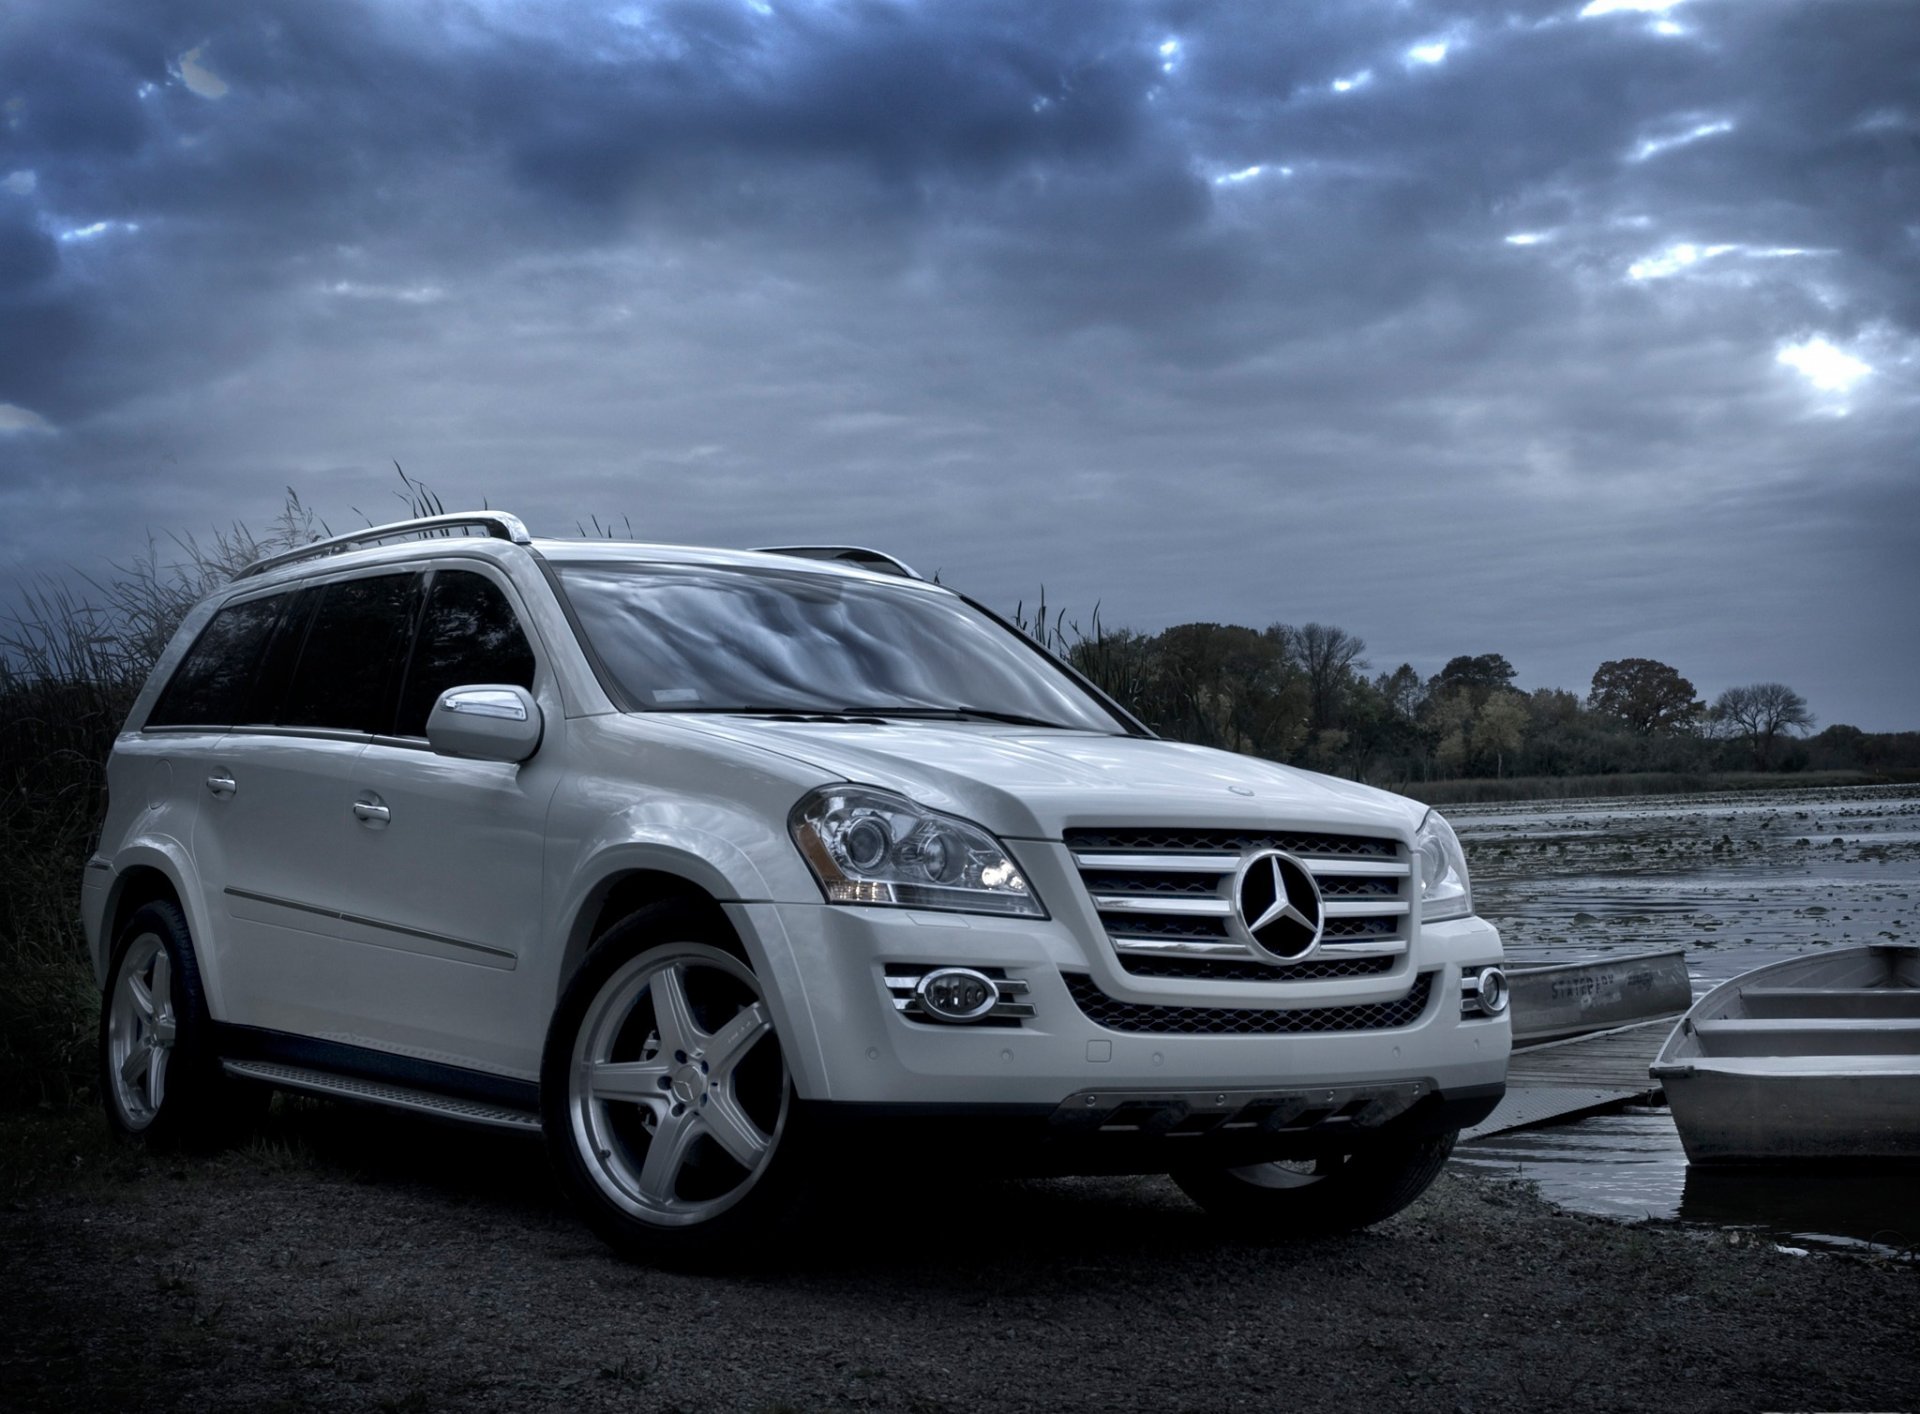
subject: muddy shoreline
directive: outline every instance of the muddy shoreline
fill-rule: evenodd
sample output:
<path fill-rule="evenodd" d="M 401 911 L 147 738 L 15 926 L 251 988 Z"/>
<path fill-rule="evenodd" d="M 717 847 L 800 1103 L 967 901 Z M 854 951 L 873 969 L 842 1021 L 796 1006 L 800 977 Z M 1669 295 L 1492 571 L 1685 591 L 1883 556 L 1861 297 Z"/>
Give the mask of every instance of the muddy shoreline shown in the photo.
<path fill-rule="evenodd" d="M 1265 1249 L 1224 1237 L 1165 1180 L 1065 1180 L 933 1189 L 897 1181 L 827 1208 L 777 1259 L 756 1270 L 704 1276 L 650 1270 L 616 1260 L 558 1202 L 537 1144 L 341 1105 L 306 1103 L 277 1110 L 260 1136 L 224 1155 L 159 1159 L 108 1149 L 91 1116 L 6 1121 L 11 1197 L 0 1209 L 0 1403 L 13 1410 L 976 1410 L 1310 1408 L 1363 1410 L 1905 1409 L 1920 1391 L 1920 1267 L 1906 1261 L 1784 1254 L 1768 1242 L 1564 1214 L 1519 1185 L 1450 1170 L 1414 1208 L 1367 1234 Z"/>

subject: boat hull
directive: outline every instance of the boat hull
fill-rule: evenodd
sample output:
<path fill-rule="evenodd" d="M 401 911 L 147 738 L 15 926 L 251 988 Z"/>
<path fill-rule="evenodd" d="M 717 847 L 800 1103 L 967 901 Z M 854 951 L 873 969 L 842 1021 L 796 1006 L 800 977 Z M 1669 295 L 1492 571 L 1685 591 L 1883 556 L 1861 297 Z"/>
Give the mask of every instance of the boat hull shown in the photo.
<path fill-rule="evenodd" d="M 1695 1064 L 1656 1070 L 1690 1164 L 1814 1163 L 1844 1161 L 1920 1161 L 1920 1059 L 1901 1070 L 1809 1074 L 1739 1070 Z"/>

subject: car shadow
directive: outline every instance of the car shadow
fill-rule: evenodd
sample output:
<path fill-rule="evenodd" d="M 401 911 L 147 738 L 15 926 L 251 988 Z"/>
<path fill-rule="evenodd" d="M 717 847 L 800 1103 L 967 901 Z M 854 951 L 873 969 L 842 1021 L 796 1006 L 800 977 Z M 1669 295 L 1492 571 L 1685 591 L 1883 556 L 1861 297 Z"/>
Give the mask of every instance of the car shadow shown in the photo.
<path fill-rule="evenodd" d="M 885 1280 L 890 1284 L 946 1289 L 1026 1279 L 1043 1270 L 1068 1283 L 1096 1273 L 1206 1271 L 1226 1252 L 1276 1261 L 1350 1244 L 1382 1241 L 1367 1234 L 1336 1235 L 1277 1245 L 1252 1242 L 1217 1225 L 1164 1176 L 1027 1178 L 902 1166 L 837 1174 L 814 1191 L 801 1211 L 754 1250 L 686 1268 L 709 1276 L 804 1283 Z M 451 1123 L 378 1107 L 282 1095 L 254 1143 L 294 1153 L 316 1175 L 407 1190 L 410 1201 L 484 1206 L 498 1221 L 561 1229 L 580 1222 L 560 1190 L 538 1137 Z M 608 1249 L 604 1259 L 616 1269 L 630 1266 Z"/>

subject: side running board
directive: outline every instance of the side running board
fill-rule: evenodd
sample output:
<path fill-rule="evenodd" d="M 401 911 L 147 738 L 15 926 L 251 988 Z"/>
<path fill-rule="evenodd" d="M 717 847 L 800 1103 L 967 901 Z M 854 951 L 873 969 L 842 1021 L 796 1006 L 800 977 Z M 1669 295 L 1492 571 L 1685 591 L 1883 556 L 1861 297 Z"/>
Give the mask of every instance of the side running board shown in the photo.
<path fill-rule="evenodd" d="M 524 1133 L 539 1133 L 540 1117 L 532 1111 L 450 1097 L 404 1086 L 344 1076 L 321 1070 L 262 1061 L 227 1060 L 222 1063 L 228 1074 L 278 1087 L 379 1104 L 465 1122 L 487 1125 Z"/>

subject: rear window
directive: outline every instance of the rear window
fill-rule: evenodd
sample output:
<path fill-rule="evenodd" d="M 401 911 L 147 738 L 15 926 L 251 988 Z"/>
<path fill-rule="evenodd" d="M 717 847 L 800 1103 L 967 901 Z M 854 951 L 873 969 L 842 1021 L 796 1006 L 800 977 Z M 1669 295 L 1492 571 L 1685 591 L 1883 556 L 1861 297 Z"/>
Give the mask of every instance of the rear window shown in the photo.
<path fill-rule="evenodd" d="M 263 657 L 287 595 L 278 595 L 229 605 L 218 611 L 200 634 L 174 674 L 148 718 L 147 726 L 227 726 L 246 719 L 257 668 Z"/>

